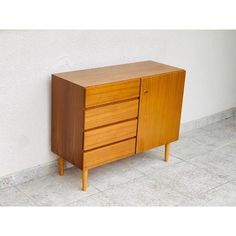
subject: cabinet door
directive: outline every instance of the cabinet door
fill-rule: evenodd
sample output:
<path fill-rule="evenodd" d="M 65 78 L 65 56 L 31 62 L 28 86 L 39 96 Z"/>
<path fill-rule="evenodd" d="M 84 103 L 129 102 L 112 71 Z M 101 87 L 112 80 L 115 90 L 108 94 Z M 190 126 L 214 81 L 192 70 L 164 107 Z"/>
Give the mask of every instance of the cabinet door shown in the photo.
<path fill-rule="evenodd" d="M 136 153 L 137 153 L 165 144 L 172 142 L 177 140 L 179 136 L 179 130 L 181 114 L 183 92 L 184 86 L 185 75 L 185 71 L 180 71 L 172 73 L 160 75 L 153 77 L 145 78 L 141 79 L 140 101 L 139 114 L 138 127 L 137 140 Z"/>

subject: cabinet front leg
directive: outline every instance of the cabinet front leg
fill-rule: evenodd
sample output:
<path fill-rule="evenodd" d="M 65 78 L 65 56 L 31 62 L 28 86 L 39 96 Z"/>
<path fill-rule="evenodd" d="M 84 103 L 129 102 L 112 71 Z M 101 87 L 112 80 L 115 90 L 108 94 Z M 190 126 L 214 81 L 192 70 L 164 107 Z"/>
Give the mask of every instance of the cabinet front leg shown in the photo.
<path fill-rule="evenodd" d="M 59 175 L 62 176 L 64 175 L 64 159 L 61 157 L 59 157 Z"/>
<path fill-rule="evenodd" d="M 167 162 L 169 157 L 170 143 L 166 144 L 165 145 L 165 162 Z"/>
<path fill-rule="evenodd" d="M 88 169 L 83 169 L 82 172 L 82 191 L 86 191 L 87 189 L 87 183 Z"/>

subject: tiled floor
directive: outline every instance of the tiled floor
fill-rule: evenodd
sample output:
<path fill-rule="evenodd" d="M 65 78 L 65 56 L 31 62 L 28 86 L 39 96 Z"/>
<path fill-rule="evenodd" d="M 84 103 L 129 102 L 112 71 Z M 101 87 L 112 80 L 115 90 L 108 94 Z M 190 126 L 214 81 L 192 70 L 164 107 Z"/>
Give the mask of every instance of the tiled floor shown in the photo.
<path fill-rule="evenodd" d="M 163 147 L 157 148 L 135 156 L 100 167 L 94 169 L 89 171 L 89 186 L 87 192 L 81 192 L 81 171 L 75 168 L 72 168 L 65 171 L 65 176 L 52 175 L 33 180 L 17 186 L 0 190 L 0 205 L 5 206 L 236 206 L 236 116 L 220 122 L 215 123 L 206 127 L 183 134 L 178 142 L 172 144 L 171 149 L 170 161 L 166 164 L 163 160 Z"/>

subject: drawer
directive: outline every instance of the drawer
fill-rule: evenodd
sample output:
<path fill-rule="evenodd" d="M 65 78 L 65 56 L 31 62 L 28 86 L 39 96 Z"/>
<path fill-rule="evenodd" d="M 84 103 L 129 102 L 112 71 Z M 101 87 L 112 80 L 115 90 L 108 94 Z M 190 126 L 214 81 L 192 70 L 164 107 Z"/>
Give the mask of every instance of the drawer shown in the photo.
<path fill-rule="evenodd" d="M 137 123 L 137 119 L 133 120 L 132 120 L 119 123 L 112 125 L 107 126 L 87 131 L 84 132 L 84 150 L 87 150 L 106 145 L 126 139 L 131 138 L 136 136 Z"/>
<path fill-rule="evenodd" d="M 138 107 L 139 99 L 129 101 L 116 103 L 114 104 L 107 105 L 100 107 L 89 109 L 85 111 L 85 130 L 97 127 L 122 121 L 130 119 L 135 118 L 138 116 Z"/>
<path fill-rule="evenodd" d="M 84 168 L 91 168 L 116 160 L 136 154 L 135 153 L 135 144 L 136 140 L 135 138 L 127 140 L 107 146 L 90 151 L 85 152 L 84 155 L 84 159 L 83 164 L 84 162 Z"/>
<path fill-rule="evenodd" d="M 135 80 L 131 80 L 119 82 L 100 85 L 96 86 L 88 87 L 86 89 L 86 95 L 85 108 L 104 104 L 125 100 L 126 99 L 135 98 L 139 97 L 140 81 L 140 79 L 133 79 Z"/>

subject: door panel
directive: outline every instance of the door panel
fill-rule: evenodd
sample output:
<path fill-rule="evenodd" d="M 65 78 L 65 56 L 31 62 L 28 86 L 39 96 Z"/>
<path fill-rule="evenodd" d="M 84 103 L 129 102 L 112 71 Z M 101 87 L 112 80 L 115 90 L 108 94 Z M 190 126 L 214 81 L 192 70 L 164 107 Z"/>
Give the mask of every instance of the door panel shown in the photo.
<path fill-rule="evenodd" d="M 183 92 L 184 86 L 185 75 L 185 71 L 178 72 L 166 74 L 157 76 L 150 78 L 144 78 L 141 80 L 140 103 L 139 114 L 138 127 L 137 140 L 136 153 L 137 153 L 165 144 L 172 142 L 178 139 L 179 135 L 179 130 L 181 114 Z"/>

